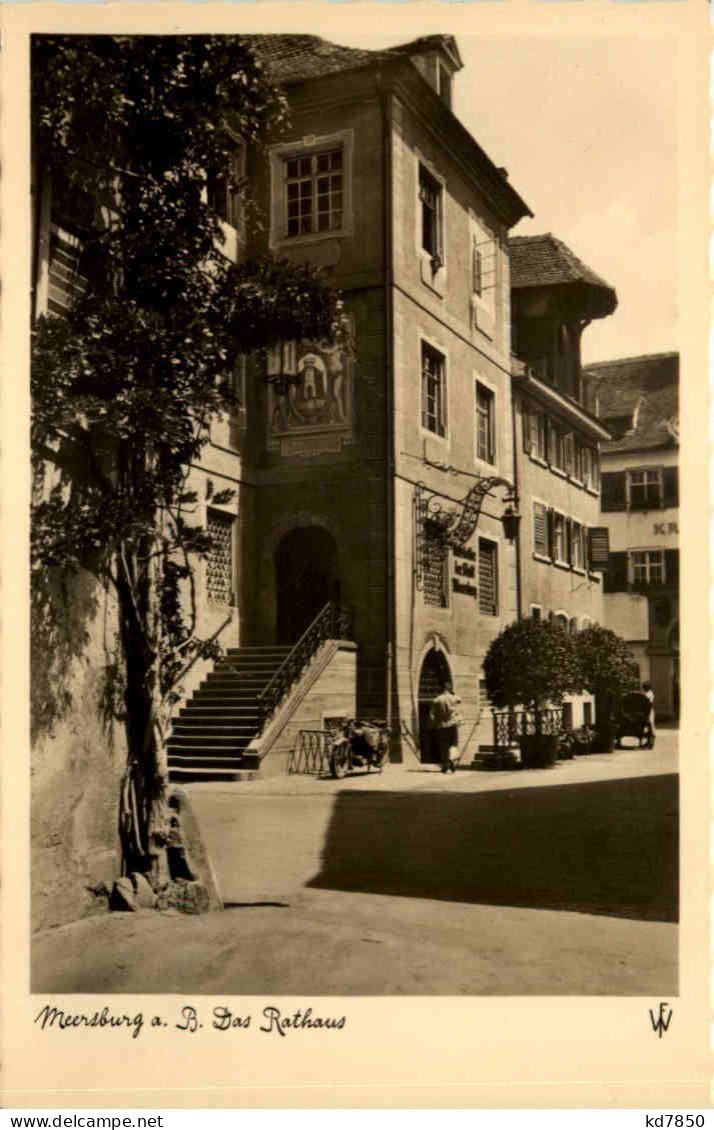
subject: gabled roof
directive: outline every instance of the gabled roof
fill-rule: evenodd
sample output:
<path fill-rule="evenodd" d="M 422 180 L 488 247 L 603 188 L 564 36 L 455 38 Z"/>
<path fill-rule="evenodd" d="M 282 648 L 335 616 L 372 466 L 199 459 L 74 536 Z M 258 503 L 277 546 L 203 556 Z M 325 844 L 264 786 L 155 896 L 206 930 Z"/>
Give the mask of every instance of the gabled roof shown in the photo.
<path fill-rule="evenodd" d="M 678 415 L 679 353 L 674 352 L 641 356 L 596 363 L 583 367 L 583 379 L 595 387 L 600 402 L 600 416 L 603 422 L 629 417 L 630 428 L 621 436 L 603 445 L 603 453 L 678 446 Z"/>

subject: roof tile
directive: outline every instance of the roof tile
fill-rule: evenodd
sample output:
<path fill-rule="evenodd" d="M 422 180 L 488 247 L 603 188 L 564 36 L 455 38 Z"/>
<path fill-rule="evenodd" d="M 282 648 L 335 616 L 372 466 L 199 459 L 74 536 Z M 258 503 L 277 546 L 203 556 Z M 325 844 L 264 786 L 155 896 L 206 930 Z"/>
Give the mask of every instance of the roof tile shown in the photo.
<path fill-rule="evenodd" d="M 626 416 L 636 417 L 636 425 L 623 436 L 602 445 L 603 454 L 673 446 L 678 444 L 678 411 L 679 353 L 666 353 L 641 356 L 591 364 L 583 367 L 583 377 L 596 387 L 600 403 L 600 417 L 605 421 Z"/>

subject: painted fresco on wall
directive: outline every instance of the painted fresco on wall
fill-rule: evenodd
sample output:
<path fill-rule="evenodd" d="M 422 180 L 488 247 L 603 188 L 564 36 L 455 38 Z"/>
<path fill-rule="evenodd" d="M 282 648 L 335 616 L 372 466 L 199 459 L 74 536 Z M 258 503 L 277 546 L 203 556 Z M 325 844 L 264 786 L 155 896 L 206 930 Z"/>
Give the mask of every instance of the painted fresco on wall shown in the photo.
<path fill-rule="evenodd" d="M 269 446 L 279 449 L 282 455 L 338 453 L 345 441 L 352 439 L 352 376 L 350 359 L 337 347 L 322 341 L 293 343 L 280 360 L 270 354 L 268 358 L 268 374 L 278 371 L 276 366 L 282 362 L 283 370 L 296 378 L 281 395 L 271 386 L 269 396 Z"/>

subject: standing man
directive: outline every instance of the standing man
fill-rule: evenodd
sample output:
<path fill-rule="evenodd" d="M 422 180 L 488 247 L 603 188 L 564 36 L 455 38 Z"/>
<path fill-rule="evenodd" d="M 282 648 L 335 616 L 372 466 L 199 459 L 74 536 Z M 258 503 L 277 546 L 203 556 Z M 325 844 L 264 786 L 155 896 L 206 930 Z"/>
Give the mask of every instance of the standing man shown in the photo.
<path fill-rule="evenodd" d="M 458 708 L 461 702 L 460 698 L 454 694 L 448 680 L 443 680 L 440 692 L 433 700 L 430 708 L 429 719 L 429 727 L 436 732 L 442 773 L 455 772 L 458 755 L 458 725 L 461 720 Z"/>
<path fill-rule="evenodd" d="M 642 689 L 650 704 L 650 710 L 648 719 L 649 735 L 649 740 L 650 748 L 654 747 L 655 737 L 655 698 L 651 683 L 645 681 L 642 685 Z"/>

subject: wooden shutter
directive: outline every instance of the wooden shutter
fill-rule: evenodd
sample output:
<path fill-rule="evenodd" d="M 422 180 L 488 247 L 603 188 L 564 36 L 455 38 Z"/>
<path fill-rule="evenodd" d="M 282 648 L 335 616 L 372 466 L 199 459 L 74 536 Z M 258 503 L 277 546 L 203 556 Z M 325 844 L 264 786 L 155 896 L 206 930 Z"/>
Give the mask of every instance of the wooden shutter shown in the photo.
<path fill-rule="evenodd" d="M 609 561 L 609 566 L 603 577 L 604 583 L 604 592 L 621 592 L 628 591 L 629 584 L 628 577 L 628 556 L 627 552 L 615 552 L 610 554 Z"/>
<path fill-rule="evenodd" d="M 679 585 L 679 549 L 667 549 L 665 552 L 665 585 L 675 587 Z"/>
<path fill-rule="evenodd" d="M 663 468 L 663 499 L 662 504 L 664 508 L 673 508 L 679 506 L 678 487 L 678 468 L 675 466 Z"/>
<path fill-rule="evenodd" d="M 609 549 L 609 527 L 593 527 L 588 530 L 588 566 L 591 571 L 599 571 L 608 569 L 613 557 Z"/>
<path fill-rule="evenodd" d="M 538 553 L 545 554 L 549 554 L 549 532 L 547 511 L 539 504 L 534 504 L 534 551 Z"/>
<path fill-rule="evenodd" d="M 523 449 L 526 454 L 531 454 L 531 414 L 527 405 L 523 402 L 521 419 L 522 421 L 523 445 Z"/>
<path fill-rule="evenodd" d="M 480 538 L 479 543 L 479 609 L 482 615 L 497 615 L 498 609 L 497 549 L 496 545 Z"/>
<path fill-rule="evenodd" d="M 626 495 L 626 474 L 623 470 L 616 472 L 606 472 L 602 474 L 601 508 L 603 512 L 627 510 Z"/>
<path fill-rule="evenodd" d="M 568 475 L 572 476 L 574 469 L 574 437 L 572 433 L 569 433 L 563 437 L 563 457 L 564 469 Z"/>

